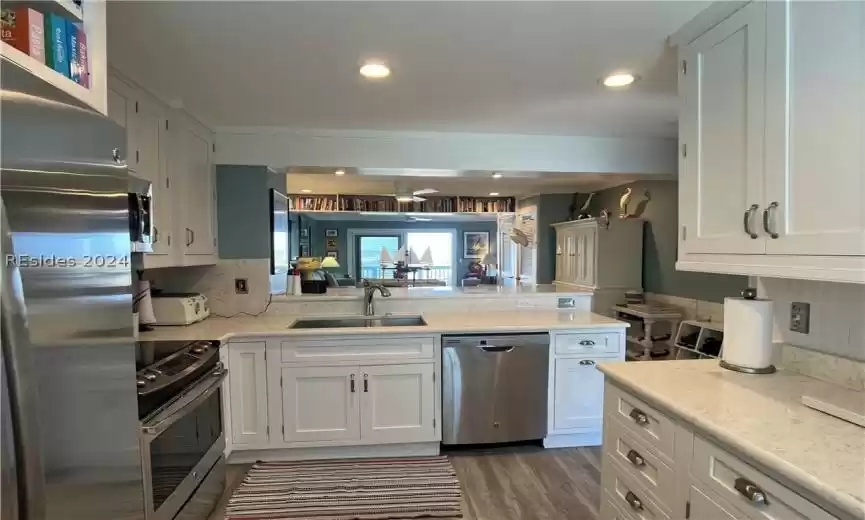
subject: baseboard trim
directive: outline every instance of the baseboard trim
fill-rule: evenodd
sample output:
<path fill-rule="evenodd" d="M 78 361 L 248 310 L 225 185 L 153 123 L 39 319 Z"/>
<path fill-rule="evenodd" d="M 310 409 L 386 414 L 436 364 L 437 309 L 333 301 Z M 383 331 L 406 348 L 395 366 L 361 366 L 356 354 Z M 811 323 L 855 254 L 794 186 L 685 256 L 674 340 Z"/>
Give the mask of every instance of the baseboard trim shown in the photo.
<path fill-rule="evenodd" d="M 327 459 L 367 458 L 378 457 L 408 457 L 435 456 L 440 454 L 440 442 L 428 442 L 426 443 L 416 443 L 381 445 L 346 446 L 300 448 L 287 448 L 256 450 L 234 450 L 228 460 L 228 464 L 249 463 L 260 461 L 289 461 Z"/>
<path fill-rule="evenodd" d="M 546 437 L 543 442 L 544 448 L 548 449 L 553 448 L 583 447 L 598 446 L 602 445 L 602 432 L 598 430 L 583 433 L 552 435 Z"/>

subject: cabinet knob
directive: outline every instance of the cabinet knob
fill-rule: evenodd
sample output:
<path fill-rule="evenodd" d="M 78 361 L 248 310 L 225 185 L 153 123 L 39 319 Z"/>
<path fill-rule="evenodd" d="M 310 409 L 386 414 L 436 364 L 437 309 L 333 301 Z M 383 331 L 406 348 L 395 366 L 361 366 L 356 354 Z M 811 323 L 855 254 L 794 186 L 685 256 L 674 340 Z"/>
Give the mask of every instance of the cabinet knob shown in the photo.
<path fill-rule="evenodd" d="M 764 491 L 752 482 L 744 478 L 740 477 L 734 481 L 734 488 L 741 494 L 753 503 L 760 505 L 768 505 L 768 500 Z"/>
<path fill-rule="evenodd" d="M 639 453 L 632 449 L 627 453 L 626 457 L 634 466 L 641 467 L 645 466 L 645 461 L 643 457 Z"/>
<path fill-rule="evenodd" d="M 772 202 L 763 212 L 763 228 L 766 233 L 773 239 L 779 239 L 779 234 L 775 231 L 774 231 L 770 225 L 770 215 L 771 211 L 778 208 L 779 204 L 778 202 Z"/>
<path fill-rule="evenodd" d="M 625 499 L 631 508 L 636 511 L 643 511 L 643 505 L 641 501 L 633 492 L 630 491 L 626 494 Z"/>
<path fill-rule="evenodd" d="M 744 229 L 745 233 L 749 235 L 753 239 L 758 239 L 758 234 L 753 232 L 751 229 L 751 225 L 752 215 L 759 209 L 759 205 L 753 203 L 749 208 L 744 211 L 743 224 Z"/>
<path fill-rule="evenodd" d="M 636 423 L 643 426 L 648 424 L 649 422 L 648 416 L 641 410 L 637 408 L 633 408 L 629 414 L 630 418 Z"/>

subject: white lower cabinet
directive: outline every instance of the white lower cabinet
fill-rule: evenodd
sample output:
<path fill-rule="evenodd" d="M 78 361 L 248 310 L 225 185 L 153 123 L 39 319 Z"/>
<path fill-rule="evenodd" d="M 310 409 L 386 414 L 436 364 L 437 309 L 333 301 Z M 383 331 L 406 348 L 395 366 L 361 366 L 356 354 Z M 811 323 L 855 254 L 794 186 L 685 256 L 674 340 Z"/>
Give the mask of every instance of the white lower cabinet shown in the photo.
<path fill-rule="evenodd" d="M 601 423 L 603 412 L 604 375 L 596 369 L 597 364 L 619 361 L 618 357 L 606 357 L 608 358 L 556 359 L 555 364 L 554 418 L 553 422 L 556 430 L 578 429 L 594 427 Z"/>
<path fill-rule="evenodd" d="M 229 384 L 226 409 L 229 451 L 253 452 L 245 455 L 252 460 L 258 460 L 253 450 L 271 450 L 267 456 L 273 458 L 346 456 L 346 449 L 363 446 L 364 453 L 392 453 L 396 456 L 437 454 L 440 439 L 440 389 L 436 375 L 440 368 L 440 338 L 436 336 L 393 336 L 374 339 L 368 336 L 272 337 L 257 341 L 232 340 L 228 345 Z M 335 449 L 332 454 L 321 450 Z"/>
<path fill-rule="evenodd" d="M 359 416 L 359 405 L 357 381 L 357 367 L 282 367 L 282 398 L 284 429 L 284 441 L 289 442 L 352 440 L 360 439 Z"/>
<path fill-rule="evenodd" d="M 422 442 L 436 439 L 435 399 L 434 364 L 372 366 L 360 367 L 360 374 L 362 390 L 361 407 L 361 437 L 365 440 L 383 443 L 404 442 Z"/>
<path fill-rule="evenodd" d="M 600 520 L 612 520 L 622 518 L 646 519 L 741 520 L 839 520 L 835 516 L 719 445 L 700 436 L 686 418 L 669 416 L 646 402 L 645 398 L 608 383 L 605 389 L 605 431 L 603 449 L 602 487 L 607 499 L 602 506 Z"/>
<path fill-rule="evenodd" d="M 234 445 L 259 445 L 267 442 L 268 434 L 266 358 L 265 342 L 231 342 L 228 353 L 229 369 L 228 389 L 229 393 L 231 440 Z"/>

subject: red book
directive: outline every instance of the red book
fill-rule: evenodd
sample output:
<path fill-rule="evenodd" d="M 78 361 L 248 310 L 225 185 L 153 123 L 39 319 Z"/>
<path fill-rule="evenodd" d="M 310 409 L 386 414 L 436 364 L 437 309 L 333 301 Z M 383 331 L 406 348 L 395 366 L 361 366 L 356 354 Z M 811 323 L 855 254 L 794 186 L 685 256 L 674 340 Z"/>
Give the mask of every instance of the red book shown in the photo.
<path fill-rule="evenodd" d="M 44 47 L 45 43 L 44 34 L 44 19 L 43 14 L 33 9 L 22 7 L 15 8 L 3 8 L 2 13 L 2 24 L 0 28 L 2 32 L 2 40 L 12 46 L 36 59 L 41 63 L 45 63 L 45 56 Z"/>

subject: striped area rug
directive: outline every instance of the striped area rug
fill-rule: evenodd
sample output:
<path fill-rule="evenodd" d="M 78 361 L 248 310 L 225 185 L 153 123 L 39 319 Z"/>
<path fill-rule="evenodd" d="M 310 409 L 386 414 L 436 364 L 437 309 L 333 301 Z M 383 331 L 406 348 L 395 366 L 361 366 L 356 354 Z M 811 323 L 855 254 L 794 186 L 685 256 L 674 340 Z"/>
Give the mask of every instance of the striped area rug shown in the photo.
<path fill-rule="evenodd" d="M 230 499 L 226 509 L 225 520 L 277 520 L 300 519 L 323 520 L 378 520 L 432 518 L 462 518 L 461 505 L 462 501 L 460 485 L 455 472 L 446 456 L 422 458 L 287 462 L 259 462 L 252 467 Z"/>

